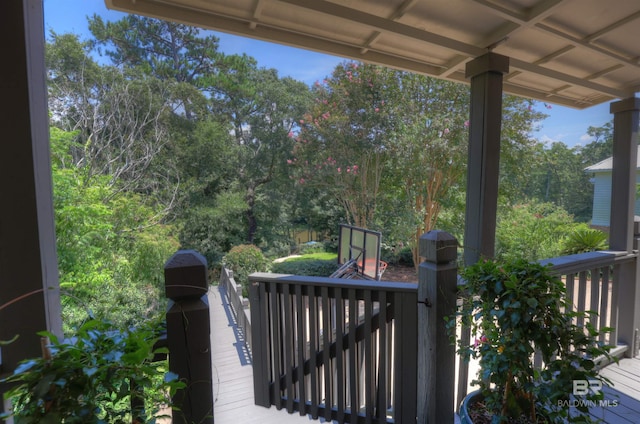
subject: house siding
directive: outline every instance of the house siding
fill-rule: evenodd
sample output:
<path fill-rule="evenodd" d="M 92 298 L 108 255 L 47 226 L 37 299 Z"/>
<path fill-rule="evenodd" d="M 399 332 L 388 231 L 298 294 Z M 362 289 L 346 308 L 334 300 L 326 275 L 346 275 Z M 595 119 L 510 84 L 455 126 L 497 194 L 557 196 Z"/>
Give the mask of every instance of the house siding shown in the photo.
<path fill-rule="evenodd" d="M 593 179 L 594 187 L 593 210 L 592 221 L 591 225 L 598 227 L 610 227 L 611 201 L 612 177 L 611 171 L 607 171 L 608 172 L 595 173 Z M 636 198 L 635 205 L 635 214 L 640 216 L 640 199 Z M 636 177 L 636 184 L 640 183 L 640 172 L 637 172 Z"/>

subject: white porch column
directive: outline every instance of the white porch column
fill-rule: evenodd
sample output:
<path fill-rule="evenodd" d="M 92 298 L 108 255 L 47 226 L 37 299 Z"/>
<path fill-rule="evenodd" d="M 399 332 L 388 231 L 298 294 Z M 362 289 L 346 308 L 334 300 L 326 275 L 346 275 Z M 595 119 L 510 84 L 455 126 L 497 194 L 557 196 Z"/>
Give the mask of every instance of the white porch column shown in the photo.
<path fill-rule="evenodd" d="M 633 248 L 636 187 L 638 130 L 640 106 L 640 98 L 632 97 L 611 104 L 610 110 L 614 115 L 614 129 L 613 152 L 611 209 L 610 234 L 610 249 L 631 252 Z M 616 283 L 620 284 L 618 295 L 618 341 L 629 346 L 625 356 L 632 357 L 639 348 L 636 342 L 636 332 L 640 326 L 640 261 L 636 263 L 624 264 L 616 268 Z"/>
<path fill-rule="evenodd" d="M 2 111 L 0 115 L 2 134 L 0 162 L 0 308 L 16 298 L 20 300 L 0 310 L 0 340 L 8 340 L 19 334 L 17 341 L 2 347 L 0 374 L 12 372 L 18 362 L 24 358 L 41 356 L 40 340 L 37 331 L 47 330 L 61 334 L 61 322 L 58 275 L 56 255 L 49 146 L 44 57 L 44 28 L 42 0 L 0 1 L 0 39 L 5 40 L 3 51 L 3 64 L 0 68 L 0 92 L 2 96 Z"/>
<path fill-rule="evenodd" d="M 470 135 L 469 140 L 465 234 L 463 242 L 464 248 L 464 261 L 466 265 L 474 264 L 481 257 L 493 257 L 495 252 L 495 239 L 500 148 L 500 139 L 502 114 L 503 75 L 509 71 L 509 58 L 490 52 L 468 63 L 466 69 L 466 77 L 471 79 Z"/>

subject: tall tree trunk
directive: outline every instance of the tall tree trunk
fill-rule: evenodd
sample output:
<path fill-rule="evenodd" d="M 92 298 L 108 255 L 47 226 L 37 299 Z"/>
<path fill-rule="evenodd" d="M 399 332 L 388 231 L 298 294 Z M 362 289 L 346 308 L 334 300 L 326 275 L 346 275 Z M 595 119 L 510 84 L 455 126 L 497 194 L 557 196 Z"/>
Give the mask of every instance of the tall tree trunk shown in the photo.
<path fill-rule="evenodd" d="M 256 196 L 254 187 L 248 187 L 245 199 L 248 207 L 245 213 L 245 217 L 247 222 L 247 241 L 249 244 L 253 244 L 257 230 L 258 225 L 254 210 L 255 204 L 255 200 Z"/>

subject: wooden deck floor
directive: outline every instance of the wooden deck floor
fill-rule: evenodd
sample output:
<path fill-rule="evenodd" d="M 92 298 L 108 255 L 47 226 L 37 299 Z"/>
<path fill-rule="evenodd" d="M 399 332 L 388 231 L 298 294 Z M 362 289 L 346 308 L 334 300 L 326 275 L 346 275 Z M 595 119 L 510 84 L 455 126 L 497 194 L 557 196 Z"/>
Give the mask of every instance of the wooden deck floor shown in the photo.
<path fill-rule="evenodd" d="M 603 419 L 608 424 L 640 424 L 640 357 L 632 358 L 627 358 L 623 359 L 617 364 L 612 364 L 604 368 L 601 372 L 602 375 L 610 379 L 613 383 L 613 387 L 605 388 L 605 397 L 609 402 L 609 407 L 592 409 L 591 412 L 595 417 Z"/>
<path fill-rule="evenodd" d="M 285 409 L 278 411 L 275 407 L 267 408 L 254 405 L 253 388 L 253 376 L 250 356 L 245 346 L 243 335 L 239 332 L 227 301 L 217 287 L 212 287 L 209 292 L 209 298 L 211 314 L 211 324 L 214 402 L 214 420 L 216 424 L 256 423 L 265 424 L 299 424 L 310 419 L 296 414 L 288 414 Z"/>
<path fill-rule="evenodd" d="M 269 424 L 289 424 L 313 421 L 308 417 L 295 414 L 289 414 L 284 410 L 278 411 L 275 407 L 265 408 L 254 405 L 251 358 L 244 344 L 244 335 L 239 332 L 227 301 L 217 286 L 209 290 L 209 299 L 211 310 L 211 323 L 214 401 L 214 417 L 216 424 L 254 423 Z M 604 389 L 610 406 L 592 409 L 592 415 L 603 420 L 608 424 L 640 424 L 640 358 L 622 359 L 619 363 L 607 366 L 601 373 L 614 383 L 614 387 Z"/>

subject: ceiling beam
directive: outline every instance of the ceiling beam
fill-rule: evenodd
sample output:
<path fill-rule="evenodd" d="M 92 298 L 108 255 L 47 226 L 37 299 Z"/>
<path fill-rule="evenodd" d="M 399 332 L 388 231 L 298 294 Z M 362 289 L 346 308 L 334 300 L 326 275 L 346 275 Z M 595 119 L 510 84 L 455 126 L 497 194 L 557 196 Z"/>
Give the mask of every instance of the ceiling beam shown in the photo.
<path fill-rule="evenodd" d="M 621 90 L 596 83 L 577 77 L 536 65 L 512 58 L 511 57 L 510 62 L 511 67 L 547 77 L 577 86 L 584 87 L 610 95 L 616 98 L 624 98 L 628 94 L 625 90 Z"/>
<path fill-rule="evenodd" d="M 258 23 L 261 17 L 264 4 L 264 0 L 255 0 L 255 5 L 253 11 L 253 20 L 249 25 L 250 29 L 252 30 L 256 29 Z"/>
<path fill-rule="evenodd" d="M 624 25 L 634 21 L 640 19 L 640 10 L 639 12 L 634 13 L 596 32 L 590 35 L 583 40 L 586 42 L 591 43 L 602 37 L 612 31 Z"/>
<path fill-rule="evenodd" d="M 379 31 L 411 38 L 438 46 L 473 57 L 477 57 L 487 52 L 486 49 L 426 31 L 407 25 L 392 21 L 378 16 L 363 12 L 334 3 L 322 0 L 278 0 L 278 1 L 331 16 L 344 19 Z"/>
<path fill-rule="evenodd" d="M 587 41 L 588 37 L 585 39 L 581 39 L 542 23 L 538 23 L 536 27 L 548 33 L 556 36 L 566 41 L 604 55 L 626 64 L 631 65 L 637 68 L 640 66 L 637 61 L 620 54 L 609 49 L 606 49 Z"/>
<path fill-rule="evenodd" d="M 396 21 L 406 14 L 419 0 L 405 0 L 387 19 L 392 21 Z M 379 31 L 374 31 L 373 33 L 367 40 L 363 45 L 361 52 L 364 55 L 369 49 L 369 47 L 383 34 Z"/>

